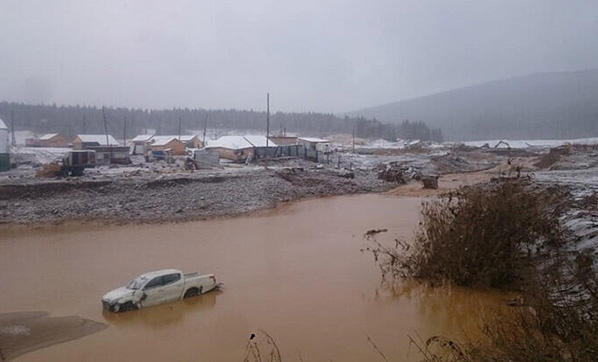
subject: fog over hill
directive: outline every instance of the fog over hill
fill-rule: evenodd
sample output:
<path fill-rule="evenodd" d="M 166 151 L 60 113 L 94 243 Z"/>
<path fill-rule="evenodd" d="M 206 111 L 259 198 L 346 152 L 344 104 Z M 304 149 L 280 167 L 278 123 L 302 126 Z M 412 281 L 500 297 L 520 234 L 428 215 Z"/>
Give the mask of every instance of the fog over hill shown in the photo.
<path fill-rule="evenodd" d="M 580 71 L 543 73 L 486 83 L 369 108 L 347 113 L 353 116 L 363 116 L 367 118 L 375 118 L 380 121 L 398 123 L 406 119 L 413 121 L 423 121 L 432 127 L 441 127 L 446 140 L 460 141 L 507 138 L 514 139 L 562 139 L 598 136 L 598 69 Z"/>

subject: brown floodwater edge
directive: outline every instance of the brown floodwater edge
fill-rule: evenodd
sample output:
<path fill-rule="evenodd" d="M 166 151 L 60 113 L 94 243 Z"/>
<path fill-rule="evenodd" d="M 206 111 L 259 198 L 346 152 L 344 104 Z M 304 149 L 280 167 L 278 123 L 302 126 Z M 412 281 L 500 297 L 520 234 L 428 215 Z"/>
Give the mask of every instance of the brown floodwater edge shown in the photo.
<path fill-rule="evenodd" d="M 398 292 L 381 284 L 380 272 L 371 255 L 359 251 L 368 245 L 362 236 L 367 230 L 385 228 L 389 231 L 378 235 L 380 241 L 393 243 L 395 237 L 410 238 L 418 222 L 421 198 L 368 194 L 301 201 L 249 216 L 182 223 L 152 225 L 68 226 L 13 231 L 0 234 L 0 283 L 3 287 L 0 312 L 47 310 L 51 316 L 77 316 L 109 326 L 100 332 L 21 355 L 18 361 L 96 361 L 138 359 L 140 355 L 147 361 L 243 361 L 249 336 L 263 329 L 275 339 L 285 360 L 297 360 L 297 350 L 305 361 L 378 361 L 380 357 L 367 341 L 370 337 L 390 360 L 415 361 L 419 357 L 409 342 L 409 336 L 417 334 L 425 337 L 438 334 L 479 338 L 479 316 L 503 305 L 508 296 L 497 291 L 477 291 L 461 288 L 434 288 L 404 284 Z M 224 287 L 220 292 L 208 293 L 200 297 L 121 314 L 108 313 L 102 310 L 99 298 L 110 289 L 123 285 L 140 273 L 168 267 L 215 274 Z"/>
<path fill-rule="evenodd" d="M 69 208 L 69 203 L 62 199 L 58 205 L 54 199 L 38 199 L 33 201 L 35 207 L 28 211 L 39 216 L 26 218 L 30 221 L 23 222 L 23 217 L 0 219 L 0 233 L 18 233 L 29 230 L 45 230 L 51 232 L 63 230 L 75 230 L 79 228 L 107 227 L 111 225 L 132 225 L 182 223 L 251 216 L 258 216 L 294 202 L 335 197 L 340 195 L 363 194 L 378 194 L 407 197 L 432 198 L 442 193 L 457 189 L 462 186 L 485 182 L 500 173 L 500 166 L 495 168 L 479 171 L 450 174 L 445 174 L 439 177 L 437 189 L 425 189 L 420 182 L 415 181 L 399 186 L 387 183 L 373 183 L 369 186 L 363 186 L 364 179 L 356 183 L 363 185 L 356 187 L 349 186 L 344 180 L 342 184 L 335 183 L 335 187 L 327 190 L 323 189 L 314 190 L 299 184 L 293 191 L 294 195 L 290 197 L 283 197 L 275 193 L 258 193 L 248 196 L 252 201 L 242 205 L 243 201 L 223 204 L 217 211 L 183 212 L 167 212 L 157 211 L 158 216 L 148 216 L 152 211 L 152 207 L 132 207 L 126 215 L 117 214 L 107 215 L 98 218 L 90 217 L 88 212 L 72 212 L 64 215 L 52 216 L 56 210 Z M 172 199 L 167 190 L 157 191 L 151 196 L 158 199 L 157 203 L 177 210 L 180 203 Z M 98 199 L 106 196 L 94 195 L 94 201 L 85 205 L 86 210 L 97 208 Z M 258 183 L 245 190 L 251 194 L 254 187 L 266 192 L 268 188 Z M 226 198 L 232 193 L 229 188 L 218 193 L 218 198 Z M 117 192 L 126 192 L 116 187 L 117 193 L 109 198 L 117 200 L 123 198 Z M 16 206 L 7 204 L 6 209 L 21 208 L 25 205 L 17 202 Z M 265 202 L 256 202 L 262 196 Z M 111 200 L 112 206 L 119 202 Z M 326 186 L 320 179 L 315 184 L 321 183 Z M 247 185 L 252 185 L 251 179 Z M 234 201 L 236 197 L 229 197 Z"/>
<path fill-rule="evenodd" d="M 0 313 L 0 361 L 8 361 L 24 354 L 30 352 L 57 344 L 81 338 L 100 331 L 108 327 L 106 324 L 75 316 L 52 317 L 46 312 L 34 311 L 32 312 L 22 312 Z"/>

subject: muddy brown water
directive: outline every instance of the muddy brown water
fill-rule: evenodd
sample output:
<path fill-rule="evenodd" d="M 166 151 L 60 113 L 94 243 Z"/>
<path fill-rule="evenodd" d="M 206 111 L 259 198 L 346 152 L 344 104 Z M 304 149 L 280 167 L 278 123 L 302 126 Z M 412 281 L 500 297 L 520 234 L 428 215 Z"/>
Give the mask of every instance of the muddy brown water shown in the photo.
<path fill-rule="evenodd" d="M 388 243 L 396 236 L 411 237 L 417 224 L 421 199 L 374 195 L 360 195 L 303 201 L 254 216 L 177 224 L 95 227 L 57 227 L 40 230 L 2 230 L 0 236 L 0 312 L 45 310 L 53 316 L 75 315 L 108 324 L 105 330 L 86 337 L 35 351 L 19 357 L 17 361 L 243 361 L 249 336 L 262 329 L 274 338 L 285 361 L 384 361 L 368 340 L 368 336 L 390 361 L 417 360 L 417 351 L 409 343 L 409 335 L 426 337 L 436 334 L 458 335 L 466 333 L 475 339 L 480 310 L 500 305 L 506 297 L 500 294 L 459 289 L 426 289 L 416 286 L 395 297 L 380 287 L 380 272 L 371 255 L 359 251 L 368 244 L 361 235 L 371 228 L 388 228 L 388 232 L 379 236 Z M 100 299 L 103 294 L 144 272 L 169 267 L 190 271 L 213 272 L 224 285 L 223 291 L 208 293 L 200 297 L 116 315 L 102 311 Z"/>

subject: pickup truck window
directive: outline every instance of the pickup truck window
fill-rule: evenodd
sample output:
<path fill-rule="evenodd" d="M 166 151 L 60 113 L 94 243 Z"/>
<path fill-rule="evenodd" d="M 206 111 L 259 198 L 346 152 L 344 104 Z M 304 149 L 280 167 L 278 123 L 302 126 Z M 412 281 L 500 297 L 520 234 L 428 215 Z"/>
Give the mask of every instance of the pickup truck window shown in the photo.
<path fill-rule="evenodd" d="M 133 290 L 137 290 L 140 289 L 147 280 L 147 278 L 143 277 L 138 277 L 129 283 L 126 288 L 129 289 Z"/>
<path fill-rule="evenodd" d="M 180 280 L 181 278 L 180 274 L 178 273 L 174 273 L 176 274 L 171 274 L 163 276 L 163 285 L 166 285 L 174 283 Z"/>
<path fill-rule="evenodd" d="M 143 289 L 145 290 L 150 289 L 156 287 L 162 286 L 163 284 L 163 277 L 161 276 L 157 277 L 156 277 L 147 283 Z"/>

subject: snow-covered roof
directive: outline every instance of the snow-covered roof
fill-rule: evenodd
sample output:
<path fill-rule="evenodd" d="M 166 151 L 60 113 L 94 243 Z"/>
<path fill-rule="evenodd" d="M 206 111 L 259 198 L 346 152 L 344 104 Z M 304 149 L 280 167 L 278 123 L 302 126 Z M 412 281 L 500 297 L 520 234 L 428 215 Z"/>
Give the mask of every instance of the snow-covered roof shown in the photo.
<path fill-rule="evenodd" d="M 117 145 L 119 145 L 115 138 L 113 136 L 109 135 L 108 136 L 108 144 L 106 143 L 107 139 L 106 140 L 107 135 L 96 135 L 84 134 L 80 134 L 76 136 L 84 143 L 97 143 L 102 146 L 113 145 L 119 146 Z"/>
<path fill-rule="evenodd" d="M 138 135 L 131 140 L 131 141 L 136 142 L 146 142 L 153 138 L 155 136 L 152 134 L 146 134 L 144 135 Z"/>
<path fill-rule="evenodd" d="M 152 139 L 152 140 L 151 144 L 155 146 L 162 146 L 166 145 L 173 140 L 179 139 L 178 138 L 178 136 L 154 136 Z"/>
<path fill-rule="evenodd" d="M 0 121 L 0 129 L 7 129 L 7 127 L 3 121 L 2 120 L 1 118 Z"/>
<path fill-rule="evenodd" d="M 175 135 L 166 135 L 158 137 L 168 137 L 177 139 L 183 142 L 187 142 L 192 140 L 194 138 L 198 136 L 196 135 L 179 135 L 181 136 Z"/>
<path fill-rule="evenodd" d="M 53 133 L 51 134 L 46 134 L 40 137 L 39 140 L 49 140 L 53 138 L 54 137 L 60 135 L 57 133 Z"/>
<path fill-rule="evenodd" d="M 298 137 L 298 140 L 300 140 L 312 143 L 329 143 L 330 141 L 325 139 L 306 137 Z"/>
<path fill-rule="evenodd" d="M 181 140 L 183 142 L 188 142 L 194 140 L 192 139 L 197 137 L 197 135 L 180 135 L 180 136 L 181 137 L 177 136 L 177 139 Z"/>
<path fill-rule="evenodd" d="M 245 136 L 224 136 L 216 140 L 210 141 L 206 147 L 207 148 L 226 148 L 235 150 L 248 148 L 255 147 L 266 147 L 266 141 L 269 147 L 274 147 L 278 146 L 273 142 L 269 140 L 264 136 L 258 135 L 247 135 Z"/>

